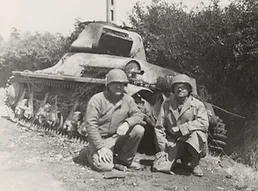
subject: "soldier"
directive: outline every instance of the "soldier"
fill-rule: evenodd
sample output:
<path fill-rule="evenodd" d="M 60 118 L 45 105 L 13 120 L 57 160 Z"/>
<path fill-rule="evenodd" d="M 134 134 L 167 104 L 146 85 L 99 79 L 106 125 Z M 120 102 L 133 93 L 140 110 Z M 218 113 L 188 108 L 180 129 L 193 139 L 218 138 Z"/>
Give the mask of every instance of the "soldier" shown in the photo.
<path fill-rule="evenodd" d="M 187 76 L 183 74 L 180 74 L 172 78 L 171 89 L 173 94 L 171 94 L 169 98 L 163 102 L 161 109 L 155 128 L 155 132 L 159 151 L 156 155 L 153 165 L 153 171 L 159 171 L 172 173 L 174 167 L 177 159 L 181 159 L 181 163 L 189 164 L 185 157 L 189 156 L 191 164 L 192 172 L 195 176 L 203 176 L 203 172 L 199 165 L 200 158 L 205 156 L 207 151 L 207 147 L 208 117 L 207 112 L 203 103 L 191 95 L 192 90 L 191 79 Z"/>
<path fill-rule="evenodd" d="M 94 95 L 90 100 L 87 107 L 85 125 L 88 136 L 89 145 L 81 152 L 81 155 L 85 156 L 88 163 L 92 168 L 98 171 L 109 171 L 113 169 L 114 165 L 121 170 L 126 170 L 127 168 L 136 169 L 140 169 L 140 164 L 134 161 L 133 160 L 139 144 L 144 134 L 144 128 L 140 125 L 143 120 L 143 115 L 137 106 L 132 97 L 124 93 L 124 88 L 128 83 L 128 79 L 123 70 L 117 69 L 113 69 L 106 75 L 106 91 Z"/>

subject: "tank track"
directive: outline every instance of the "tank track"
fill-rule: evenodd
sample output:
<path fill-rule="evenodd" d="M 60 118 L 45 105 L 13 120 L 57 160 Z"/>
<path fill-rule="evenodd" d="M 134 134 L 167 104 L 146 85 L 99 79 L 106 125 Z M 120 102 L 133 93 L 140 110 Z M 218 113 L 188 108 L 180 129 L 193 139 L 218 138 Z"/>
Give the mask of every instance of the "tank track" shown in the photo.
<path fill-rule="evenodd" d="M 96 93 L 101 92 L 104 88 L 104 84 L 97 84 L 62 81 L 48 79 L 28 78 L 11 76 L 8 80 L 6 86 L 6 95 L 8 94 L 8 88 L 15 83 L 18 83 L 21 88 L 18 93 L 18 98 L 15 103 L 11 102 L 7 95 L 4 104 L 8 107 L 7 111 L 10 120 L 17 123 L 21 126 L 35 130 L 42 130 L 51 131 L 66 137 L 83 142 L 87 142 L 87 137 L 86 132 L 83 128 L 83 116 L 85 116 L 85 112 L 88 100 Z M 217 116 L 217 123 L 213 126 L 209 128 L 209 137 L 208 135 L 209 150 L 214 153 L 218 154 L 222 154 L 225 147 L 227 139 L 225 125 L 221 119 Z M 48 109 L 47 105 L 51 111 L 55 110 L 57 120 L 52 121 L 40 120 L 40 113 L 44 114 L 44 110 Z M 19 111 L 19 105 L 25 105 L 25 108 L 20 109 L 29 110 L 29 103 L 33 105 L 32 111 L 23 112 Z M 22 103 L 22 100 L 26 102 L 26 104 Z"/>
<path fill-rule="evenodd" d="M 84 117 L 88 101 L 92 95 L 103 90 L 104 84 L 83 83 L 77 82 L 60 81 L 48 79 L 37 79 L 12 76 L 8 79 L 5 90 L 6 90 L 6 96 L 4 102 L 7 108 L 7 113 L 11 121 L 15 122 L 20 126 L 34 130 L 40 130 L 49 131 L 78 141 L 83 143 L 87 142 L 87 136 L 83 130 L 83 115 Z M 15 101 L 11 100 L 8 94 L 9 88 L 15 84 L 18 88 Z"/>
<path fill-rule="evenodd" d="M 224 154 L 224 151 L 223 151 L 226 145 L 227 136 L 226 135 L 227 131 L 225 127 L 225 125 L 222 120 L 218 116 L 217 118 L 217 122 L 215 126 L 210 128 L 208 139 L 209 145 L 209 150 L 214 153 L 217 154 Z"/>

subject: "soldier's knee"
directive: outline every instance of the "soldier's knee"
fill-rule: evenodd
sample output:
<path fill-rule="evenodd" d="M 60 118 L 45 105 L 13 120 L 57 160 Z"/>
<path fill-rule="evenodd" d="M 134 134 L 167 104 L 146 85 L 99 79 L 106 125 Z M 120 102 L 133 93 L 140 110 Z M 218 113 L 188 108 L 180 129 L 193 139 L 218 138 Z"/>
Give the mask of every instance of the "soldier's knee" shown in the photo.
<path fill-rule="evenodd" d="M 111 171 L 114 167 L 113 161 L 109 162 L 100 162 L 99 159 L 98 154 L 94 154 L 92 157 L 93 159 L 92 168 L 93 166 L 94 170 L 102 172 L 107 171 Z"/>
<path fill-rule="evenodd" d="M 114 164 L 112 163 L 107 163 L 101 162 L 103 163 L 96 162 L 98 163 L 94 163 L 93 166 L 94 170 L 101 172 L 111 171 L 114 167 Z"/>
<path fill-rule="evenodd" d="M 139 125 L 135 125 L 133 129 L 134 134 L 141 137 L 142 136 L 143 136 L 145 130 L 143 126 Z"/>

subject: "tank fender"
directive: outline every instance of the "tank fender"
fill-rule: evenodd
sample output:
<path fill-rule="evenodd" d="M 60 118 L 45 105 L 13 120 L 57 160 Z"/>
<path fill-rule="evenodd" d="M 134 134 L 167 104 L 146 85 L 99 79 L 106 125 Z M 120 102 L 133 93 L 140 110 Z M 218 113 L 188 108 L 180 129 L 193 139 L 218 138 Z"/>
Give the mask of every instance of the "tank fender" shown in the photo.
<path fill-rule="evenodd" d="M 132 96 L 137 93 L 141 91 L 146 91 L 152 94 L 154 93 L 153 91 L 145 87 L 137 86 L 132 84 L 128 84 L 125 88 L 125 91 L 128 95 Z"/>

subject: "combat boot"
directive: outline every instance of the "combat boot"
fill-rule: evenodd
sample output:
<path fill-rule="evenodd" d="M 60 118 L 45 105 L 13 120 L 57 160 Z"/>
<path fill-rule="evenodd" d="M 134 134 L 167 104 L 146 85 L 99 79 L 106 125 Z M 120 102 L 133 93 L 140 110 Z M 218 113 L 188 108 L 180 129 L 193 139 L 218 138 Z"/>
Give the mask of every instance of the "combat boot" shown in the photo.
<path fill-rule="evenodd" d="M 200 166 L 198 165 L 195 167 L 194 167 L 192 172 L 194 176 L 202 177 L 204 175 L 202 170 Z"/>

